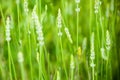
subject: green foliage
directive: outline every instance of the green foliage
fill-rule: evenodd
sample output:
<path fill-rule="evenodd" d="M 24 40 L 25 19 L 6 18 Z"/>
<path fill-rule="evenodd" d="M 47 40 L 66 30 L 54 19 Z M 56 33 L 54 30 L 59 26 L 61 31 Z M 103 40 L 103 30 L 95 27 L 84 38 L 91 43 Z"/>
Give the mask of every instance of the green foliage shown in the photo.
<path fill-rule="evenodd" d="M 120 57 L 119 52 L 120 52 L 119 45 L 119 40 L 120 30 L 119 26 L 120 18 L 120 12 L 119 8 L 120 4 L 120 1 L 116 0 L 79 0 L 64 0 L 0 0 L 0 80 L 119 80 L 119 63 L 120 63 L 118 58 Z M 8 17 L 11 20 L 7 21 Z M 10 36 L 11 40 L 8 40 Z M 94 38 L 93 36 L 94 33 Z"/>

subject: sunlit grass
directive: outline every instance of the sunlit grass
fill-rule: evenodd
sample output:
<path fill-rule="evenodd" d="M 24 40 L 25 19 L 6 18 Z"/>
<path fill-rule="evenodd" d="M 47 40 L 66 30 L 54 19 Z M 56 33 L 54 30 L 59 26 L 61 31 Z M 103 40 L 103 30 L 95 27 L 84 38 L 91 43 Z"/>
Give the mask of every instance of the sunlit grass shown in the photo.
<path fill-rule="evenodd" d="M 0 45 L 2 46 L 0 50 L 0 80 L 114 80 L 114 76 L 118 80 L 119 80 L 119 62 L 117 58 L 116 33 L 115 27 L 119 27 L 115 25 L 117 16 L 117 10 L 116 5 L 117 1 L 113 0 L 57 0 L 15 0 L 9 0 L 7 1 L 1 0 L 0 7 L 0 36 Z M 115 71 L 118 70 L 118 72 Z"/>

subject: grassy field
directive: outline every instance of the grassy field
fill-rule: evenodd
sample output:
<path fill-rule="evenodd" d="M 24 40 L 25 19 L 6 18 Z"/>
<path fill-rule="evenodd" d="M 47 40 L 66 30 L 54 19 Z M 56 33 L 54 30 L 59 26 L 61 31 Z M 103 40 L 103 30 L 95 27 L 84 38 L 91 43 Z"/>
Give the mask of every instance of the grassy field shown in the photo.
<path fill-rule="evenodd" d="M 120 69 L 119 71 L 120 65 L 120 8 L 120 0 L 0 0 L 0 80 L 120 80 Z"/>

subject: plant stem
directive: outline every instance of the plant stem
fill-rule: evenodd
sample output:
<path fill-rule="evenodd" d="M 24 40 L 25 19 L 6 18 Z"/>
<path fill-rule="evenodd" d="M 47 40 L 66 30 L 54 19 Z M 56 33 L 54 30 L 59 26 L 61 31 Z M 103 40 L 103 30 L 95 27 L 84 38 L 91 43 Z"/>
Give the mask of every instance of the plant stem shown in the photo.
<path fill-rule="evenodd" d="M 25 80 L 24 74 L 25 76 L 24 72 L 24 68 L 23 63 L 20 63 L 21 72 L 22 78 L 22 80 Z"/>
<path fill-rule="evenodd" d="M 41 3 L 42 5 L 42 0 L 40 0 L 40 19 L 41 17 L 41 10 L 42 12 L 41 8 L 42 10 L 42 6 Z"/>
<path fill-rule="evenodd" d="M 92 0 L 90 0 L 90 8 L 89 6 L 90 10 L 89 16 L 90 14 L 89 21 L 89 26 L 90 30 L 89 28 L 90 32 L 90 36 L 91 36 L 92 28 L 91 30 L 92 20 Z"/>
<path fill-rule="evenodd" d="M 31 60 L 32 56 L 31 49 L 31 45 L 30 34 L 28 36 L 28 42 L 29 50 L 29 54 L 30 64 L 30 68 L 31 80 L 33 80 L 33 75 L 32 72 L 33 74 L 32 69 L 32 58 Z M 28 30 L 29 32 L 29 29 Z"/>
<path fill-rule="evenodd" d="M 108 80 L 108 75 L 109 67 L 108 69 L 109 63 L 109 51 L 107 49 L 107 56 L 108 58 L 106 64 L 106 80 Z"/>
<path fill-rule="evenodd" d="M 19 4 L 17 4 L 17 8 L 18 20 L 18 30 L 19 40 L 20 42 L 20 32 L 19 19 Z M 21 70 L 22 80 L 24 80 L 24 72 L 23 63 L 21 63 L 20 66 Z"/>
<path fill-rule="evenodd" d="M 15 80 L 17 80 L 16 71 L 15 72 L 15 67 L 11 53 L 10 44 L 10 42 L 6 42 L 8 43 L 8 56 L 9 64 L 10 76 L 10 80 L 12 80 L 12 72 L 11 68 L 13 68 L 10 66 L 14 66 L 13 67 L 14 76 Z"/>
<path fill-rule="evenodd" d="M 39 47 L 40 51 L 39 56 L 39 64 L 38 62 L 39 66 L 39 80 L 43 79 L 42 78 L 42 69 L 41 65 L 43 64 L 41 64 L 42 60 L 41 62 L 42 58 L 41 60 L 42 49 L 43 48 Z"/>
<path fill-rule="evenodd" d="M 50 65 L 49 56 L 49 52 L 48 54 L 46 47 L 44 45 L 45 55 L 48 65 L 48 67 L 47 71 L 48 69 L 47 73 L 50 74 L 50 69 L 49 71 Z M 50 77 L 50 76 L 49 75 L 49 77 Z"/>
<path fill-rule="evenodd" d="M 62 40 L 60 36 L 60 42 L 61 54 L 61 58 L 63 65 L 65 73 L 65 75 L 67 79 L 68 80 L 67 73 L 64 62 L 63 57 L 63 53 Z"/>
<path fill-rule="evenodd" d="M 77 48 L 76 49 L 78 48 L 78 40 L 79 42 L 78 37 L 78 32 L 79 20 L 79 12 L 77 12 L 77 28 L 76 33 L 77 31 L 76 35 L 77 33 L 77 45 L 76 43 Z M 78 3 L 77 5 L 77 9 L 79 7 Z"/>
<path fill-rule="evenodd" d="M 0 4 L 0 9 L 1 15 L 3 19 L 3 24 L 5 27 L 5 17 L 4 17 L 1 5 Z"/>
<path fill-rule="evenodd" d="M 92 80 L 94 80 L 94 66 L 92 69 Z"/>
<path fill-rule="evenodd" d="M 17 4 L 17 8 L 18 20 L 18 30 L 19 40 L 20 42 L 20 31 L 19 20 L 19 4 Z"/>
<path fill-rule="evenodd" d="M 71 79 L 69 80 L 74 80 L 73 76 L 74 72 L 73 68 L 71 71 Z"/>
<path fill-rule="evenodd" d="M 12 79 L 12 75 L 11 64 L 10 54 L 11 54 L 10 48 L 10 44 L 11 43 L 7 42 L 8 46 L 8 57 L 9 69 L 10 80 L 14 80 Z"/>

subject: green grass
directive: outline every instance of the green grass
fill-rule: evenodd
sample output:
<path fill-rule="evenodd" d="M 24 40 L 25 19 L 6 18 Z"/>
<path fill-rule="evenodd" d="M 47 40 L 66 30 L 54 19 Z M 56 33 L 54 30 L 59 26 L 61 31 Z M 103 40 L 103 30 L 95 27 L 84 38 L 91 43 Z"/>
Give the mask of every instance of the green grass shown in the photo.
<path fill-rule="evenodd" d="M 84 0 L 80 0 L 80 2 L 76 2 L 75 0 L 16 0 L 1 0 L 0 3 L 0 80 L 119 80 L 119 57 L 119 34 L 120 30 L 119 26 L 120 18 L 120 11 L 118 7 L 120 6 L 120 0 L 101 0 L 102 3 L 97 3 L 94 1 L 100 1 L 100 0 Z M 8 16 L 10 19 L 10 23 L 9 25 L 11 29 L 7 30 L 7 20 Z M 11 40 L 5 40 L 10 36 Z M 17 4 L 16 1 L 20 1 Z"/>

